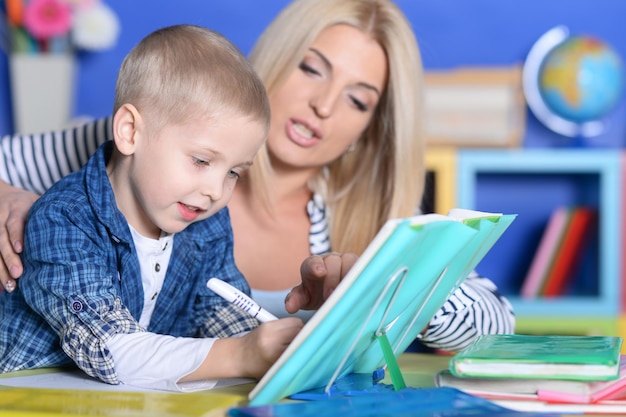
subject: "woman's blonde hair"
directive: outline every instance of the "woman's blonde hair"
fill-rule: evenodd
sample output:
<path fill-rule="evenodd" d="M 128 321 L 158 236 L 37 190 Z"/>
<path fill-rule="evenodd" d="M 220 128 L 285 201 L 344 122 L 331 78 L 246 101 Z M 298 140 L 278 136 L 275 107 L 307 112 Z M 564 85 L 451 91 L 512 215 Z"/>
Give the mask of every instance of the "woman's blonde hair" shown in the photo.
<path fill-rule="evenodd" d="M 263 123 L 268 131 L 270 118 L 269 100 L 262 81 L 244 54 L 221 34 L 199 26 L 181 24 L 162 28 L 153 32 L 141 40 L 124 59 L 118 74 L 113 114 L 125 103 L 133 104 L 140 111 L 151 115 L 151 129 L 156 130 L 167 123 L 182 123 L 196 116 L 211 117 L 225 109 L 234 110 Z"/>
<path fill-rule="evenodd" d="M 344 154 L 328 165 L 310 185 L 313 191 L 321 193 L 325 198 L 329 212 L 331 246 L 334 251 L 361 253 L 388 219 L 413 215 L 418 211 L 424 187 L 425 172 L 423 159 L 424 143 L 421 131 L 423 71 L 418 46 L 410 24 L 397 6 L 389 0 L 295 0 L 280 13 L 260 37 L 250 55 L 250 60 L 261 77 L 270 96 L 298 66 L 309 47 L 324 29 L 337 24 L 346 24 L 357 28 L 377 40 L 386 52 L 388 63 L 388 80 L 385 90 L 370 123 L 357 143 L 356 150 Z M 272 175 L 267 148 L 263 147 L 250 173 L 250 184 L 267 202 L 271 198 L 266 179 Z"/>

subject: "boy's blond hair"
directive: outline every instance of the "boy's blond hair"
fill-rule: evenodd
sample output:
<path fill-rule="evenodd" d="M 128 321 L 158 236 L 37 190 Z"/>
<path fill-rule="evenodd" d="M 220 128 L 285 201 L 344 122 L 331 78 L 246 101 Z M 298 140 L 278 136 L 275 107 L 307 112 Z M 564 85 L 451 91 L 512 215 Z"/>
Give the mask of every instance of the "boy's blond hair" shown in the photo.
<path fill-rule="evenodd" d="M 125 103 L 133 104 L 142 114 L 150 114 L 151 129 L 158 129 L 166 124 L 180 124 L 200 115 L 211 118 L 224 110 L 249 115 L 252 119 L 264 122 L 267 132 L 269 128 L 270 112 L 269 102 L 262 82 L 247 59 L 232 43 L 219 33 L 194 25 L 176 25 L 157 30 L 140 41 L 123 60 L 117 79 L 114 113 Z"/>
<path fill-rule="evenodd" d="M 418 211 L 425 183 L 424 154 L 424 142 L 422 132 L 422 64 L 417 43 L 409 22 L 399 8 L 390 0 L 296 0 L 288 5 L 266 29 L 251 52 L 250 59 L 263 80 L 270 95 L 280 87 L 300 63 L 307 50 L 324 29 L 337 24 L 346 24 L 357 28 L 375 39 L 385 51 L 388 62 L 388 81 L 383 95 L 369 125 L 358 142 L 354 151 L 346 153 L 328 165 L 311 184 L 312 190 L 322 193 L 326 200 L 330 215 L 329 227 L 332 249 L 336 251 L 361 253 L 388 219 L 413 215 Z M 267 187 L 267 179 L 273 175 L 266 145 L 257 155 L 257 160 L 249 173 L 252 189 L 268 202 L 267 207 L 271 207 L 271 191 Z"/>

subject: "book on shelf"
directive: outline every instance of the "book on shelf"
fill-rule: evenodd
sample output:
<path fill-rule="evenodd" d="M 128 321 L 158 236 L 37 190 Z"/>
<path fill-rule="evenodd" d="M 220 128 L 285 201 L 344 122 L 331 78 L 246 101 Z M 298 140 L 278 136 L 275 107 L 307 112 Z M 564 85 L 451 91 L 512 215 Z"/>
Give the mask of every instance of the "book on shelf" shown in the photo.
<path fill-rule="evenodd" d="M 509 334 L 491 335 L 479 335 L 471 344 L 450 359 L 449 370 L 455 376 L 459 377 L 556 379 L 587 381 L 612 380 L 619 378 L 620 366 L 620 350 L 623 341 L 621 337 L 613 336 L 535 335 Z"/>
<path fill-rule="evenodd" d="M 254 406 L 274 403 L 286 397 L 314 390 L 329 393 L 337 381 L 352 374 L 371 374 L 386 365 L 395 387 L 400 387 L 402 377 L 397 367 L 397 358 L 411 344 L 441 306 L 458 287 L 515 219 L 515 215 L 452 209 L 448 215 L 428 214 L 408 218 L 388 220 L 348 273 L 325 302 L 306 324 L 283 353 L 250 393 L 250 404 Z"/>
<path fill-rule="evenodd" d="M 448 370 L 443 370 L 436 374 L 435 386 L 456 388 L 473 395 L 494 400 L 533 400 L 569 403 L 593 403 L 610 400 L 622 400 L 626 406 L 626 356 L 622 355 L 620 359 L 620 375 L 618 379 L 606 381 L 583 381 L 556 379 L 518 378 L 491 378 L 469 377 L 457 377 Z"/>
<path fill-rule="evenodd" d="M 592 229 L 595 223 L 596 213 L 594 209 L 587 207 L 579 206 L 571 209 L 570 220 L 563 236 L 562 242 L 555 256 L 553 264 L 546 278 L 542 292 L 542 296 L 547 297 L 553 297 L 563 295 L 567 284 L 573 280 L 576 273 L 577 266 L 581 263 Z"/>
<path fill-rule="evenodd" d="M 538 296 L 541 292 L 553 260 L 557 252 L 569 220 L 570 214 L 569 208 L 565 207 L 559 207 L 552 212 L 531 263 L 528 271 L 521 288 L 521 296 L 527 298 L 533 298 Z"/>

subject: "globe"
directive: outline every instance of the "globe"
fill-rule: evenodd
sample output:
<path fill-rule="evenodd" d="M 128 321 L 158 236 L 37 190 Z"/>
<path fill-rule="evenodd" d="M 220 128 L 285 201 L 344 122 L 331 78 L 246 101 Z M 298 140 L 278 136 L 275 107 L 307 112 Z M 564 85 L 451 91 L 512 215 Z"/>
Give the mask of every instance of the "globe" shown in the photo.
<path fill-rule="evenodd" d="M 588 36 L 578 36 L 566 40 L 551 50 L 545 58 L 542 64 L 539 75 L 539 82 L 541 94 L 548 107 L 563 118 L 579 122 L 595 120 L 603 116 L 616 105 L 621 95 L 622 79 L 622 65 L 619 57 L 604 41 Z"/>
<path fill-rule="evenodd" d="M 542 36 L 533 47 L 527 58 L 524 69 L 524 90 L 529 107 L 541 122 L 553 131 L 568 136 L 592 136 L 602 133 L 605 129 L 604 119 L 614 109 L 621 99 L 624 87 L 624 70 L 622 61 L 617 53 L 606 42 L 593 36 L 585 35 L 570 37 L 567 28 L 557 27 Z"/>

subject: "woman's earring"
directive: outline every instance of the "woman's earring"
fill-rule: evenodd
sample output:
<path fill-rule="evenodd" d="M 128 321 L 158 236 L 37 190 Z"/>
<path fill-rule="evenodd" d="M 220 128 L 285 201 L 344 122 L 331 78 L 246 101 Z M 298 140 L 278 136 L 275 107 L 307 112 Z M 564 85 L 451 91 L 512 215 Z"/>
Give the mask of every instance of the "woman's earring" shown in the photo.
<path fill-rule="evenodd" d="M 352 142 L 354 143 L 350 144 L 346 151 L 348 153 L 353 152 L 356 148 L 356 142 Z"/>

